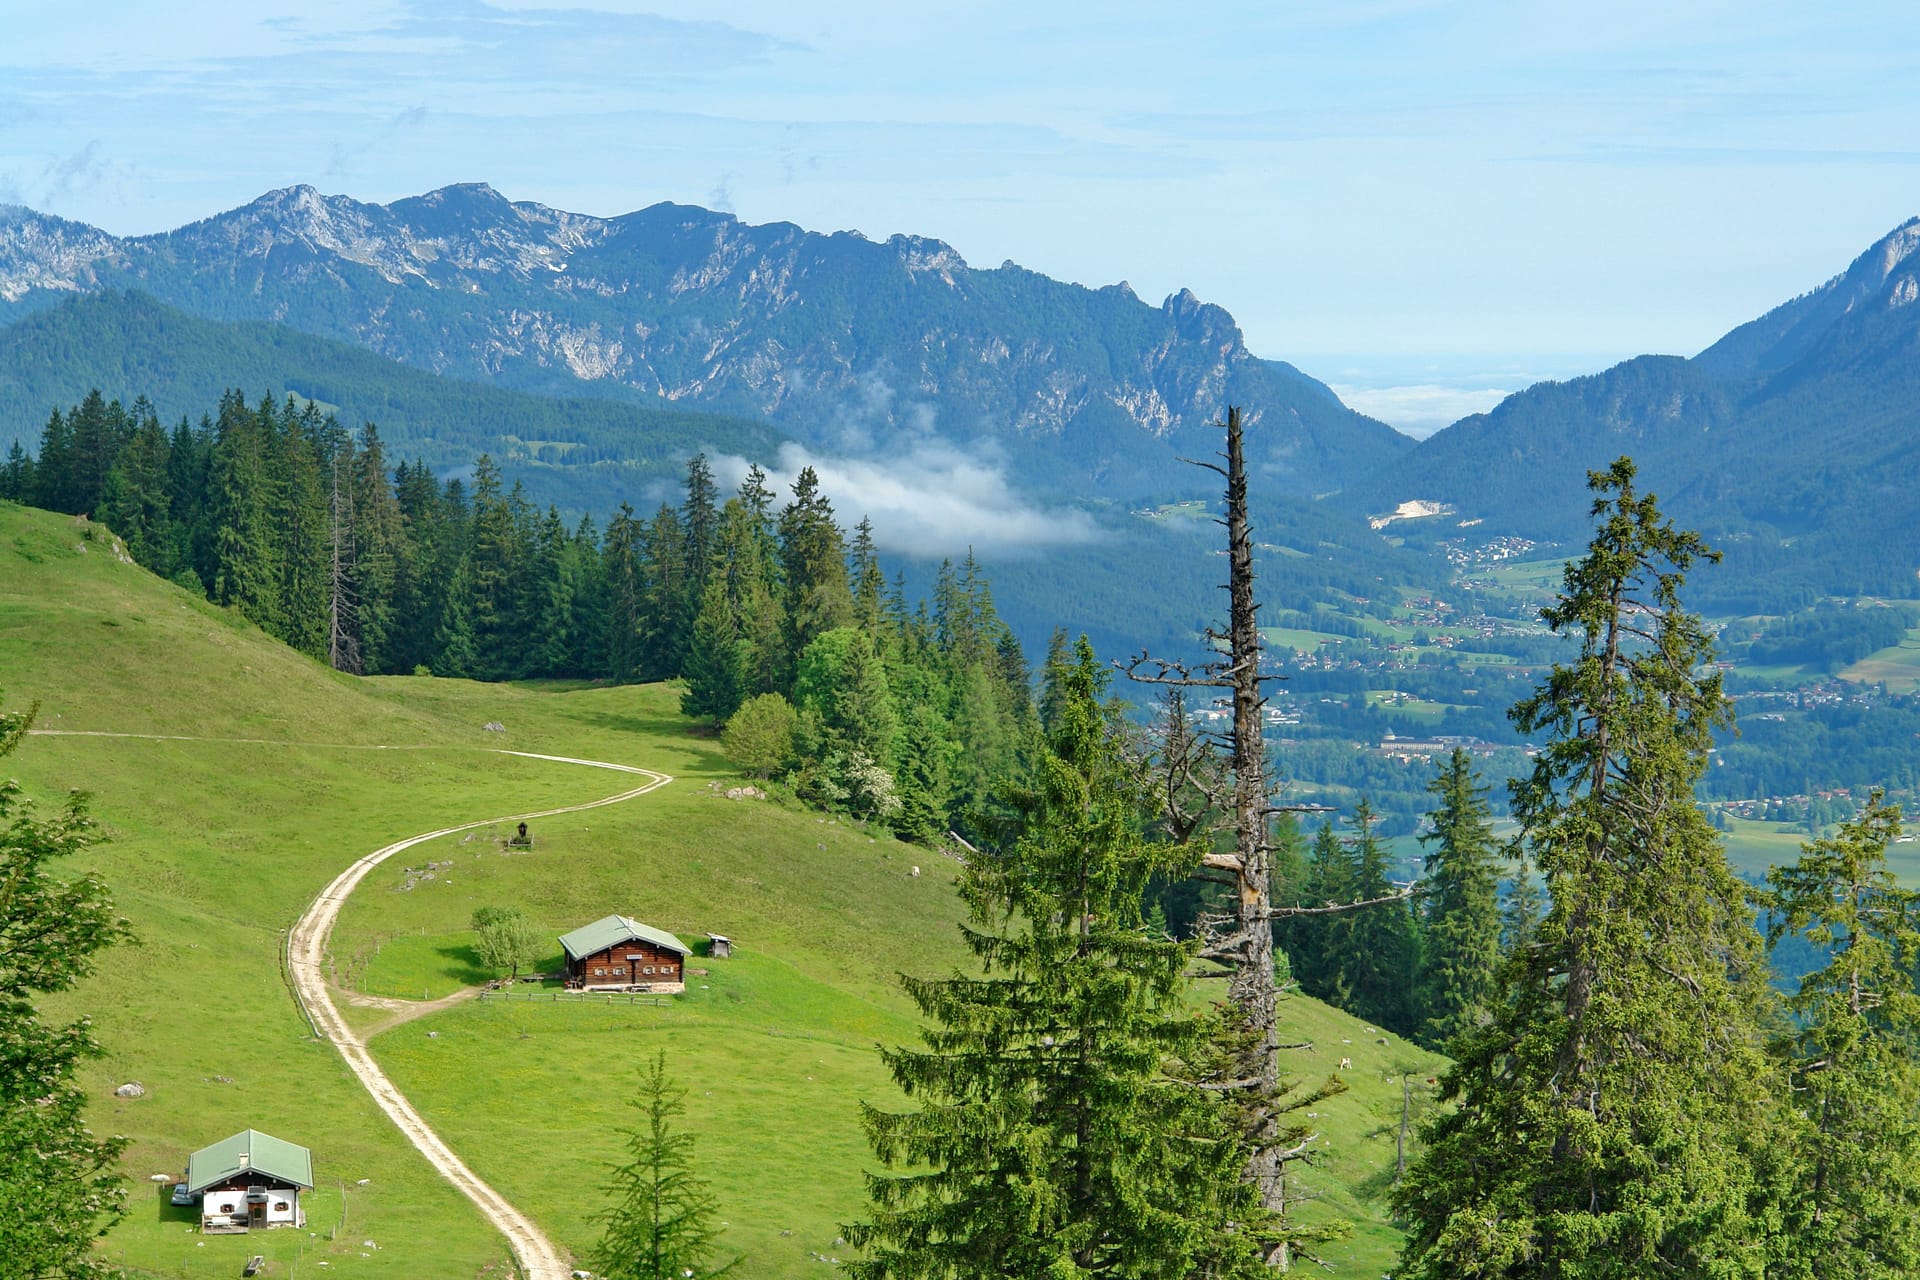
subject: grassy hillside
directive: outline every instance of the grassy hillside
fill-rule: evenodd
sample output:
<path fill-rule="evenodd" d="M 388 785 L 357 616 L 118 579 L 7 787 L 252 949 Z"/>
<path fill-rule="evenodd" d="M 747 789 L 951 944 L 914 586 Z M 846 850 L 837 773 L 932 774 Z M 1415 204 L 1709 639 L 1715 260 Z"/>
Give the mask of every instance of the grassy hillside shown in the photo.
<path fill-rule="evenodd" d="M 860 1208 L 867 1157 L 855 1116 L 859 1099 L 898 1103 L 871 1046 L 912 1036 L 914 1022 L 893 975 L 941 972 L 961 962 L 951 862 L 832 819 L 720 794 L 726 775 L 710 741 L 690 734 L 669 688 L 495 687 L 418 678 L 351 679 L 331 673 L 116 557 L 110 535 L 63 518 L 0 505 L 0 680 L 12 708 L 38 699 L 43 729 L 177 736 L 173 740 L 41 735 L 6 762 L 36 796 L 84 786 L 112 840 L 89 855 L 140 934 L 56 1009 L 91 1012 L 108 1056 L 85 1072 L 98 1129 L 128 1133 L 133 1212 L 101 1244 L 104 1255 L 152 1275 L 231 1275 L 252 1252 L 266 1252 L 277 1275 L 502 1273 L 504 1245 L 401 1139 L 300 1016 L 279 971 L 281 936 L 321 885 L 355 857 L 399 837 L 440 825 L 609 794 L 622 782 L 597 771 L 500 755 L 498 746 L 630 762 L 674 773 L 675 784 L 627 804 L 537 823 L 534 853 L 509 853 L 486 831 L 418 847 L 367 879 L 346 907 L 334 941 L 335 969 L 358 1025 L 371 1029 L 408 1012 L 393 1000 L 449 995 L 477 977 L 466 924 L 475 905 L 515 903 L 555 933 L 617 910 L 699 940 L 711 929 L 740 943 L 734 959 L 698 960 L 688 995 L 665 1006 L 469 1001 L 377 1033 L 374 1054 L 466 1160 L 570 1248 L 586 1248 L 639 1060 L 659 1047 L 691 1094 L 689 1120 L 749 1276 L 825 1275 L 812 1253 L 835 1256 L 837 1226 Z M 1313 1040 L 1298 1069 L 1319 1074 L 1349 1057 L 1351 1092 L 1321 1108 L 1331 1149 L 1312 1181 L 1322 1212 L 1363 1219 L 1352 1241 L 1331 1251 L 1340 1274 L 1380 1275 L 1395 1245 L 1380 1211 L 1407 1070 L 1416 1112 L 1437 1061 L 1304 999 L 1291 1005 L 1289 1039 Z M 311 1147 L 320 1184 L 307 1231 L 205 1239 L 145 1179 L 181 1170 L 189 1151 L 249 1125 Z M 112 1087 L 134 1079 L 146 1097 L 114 1099 Z"/>

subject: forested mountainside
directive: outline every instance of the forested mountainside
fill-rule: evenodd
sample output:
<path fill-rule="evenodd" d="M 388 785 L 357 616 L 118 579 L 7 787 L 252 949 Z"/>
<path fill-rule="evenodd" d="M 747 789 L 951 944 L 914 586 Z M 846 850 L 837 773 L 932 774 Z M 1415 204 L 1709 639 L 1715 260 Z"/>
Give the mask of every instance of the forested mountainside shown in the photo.
<path fill-rule="evenodd" d="M 1783 611 L 1831 594 L 1911 595 L 1920 565 L 1920 489 L 1911 482 L 1920 453 L 1920 349 L 1920 220 L 1882 238 L 1833 281 L 1734 331 L 1694 359 L 1647 355 L 1586 378 L 1534 386 L 1435 435 L 1338 499 L 1352 510 L 1384 511 L 1413 498 L 1451 505 L 1448 530 L 1477 519 L 1477 533 L 1503 532 L 1564 542 L 1580 528 L 1585 471 L 1622 452 L 1634 455 L 1649 486 L 1729 556 L 1728 570 L 1702 582 L 1708 606 L 1740 611 Z"/>
<path fill-rule="evenodd" d="M 583 396 L 561 399 L 440 377 L 343 342 L 317 337 L 272 322 L 212 322 L 135 293 L 108 291 L 71 297 L 0 328 L 0 454 L 16 441 L 35 451 L 55 407 L 76 405 L 91 389 L 128 407 L 142 397 L 167 427 L 211 411 L 231 387 L 298 396 L 355 428 L 373 422 L 394 457 L 424 464 L 438 474 L 467 469 L 482 452 L 490 455 L 542 505 L 554 502 L 571 515 L 608 512 L 652 484 L 678 485 L 688 456 L 702 450 L 768 460 L 785 437 L 763 422 L 669 406 L 627 404 Z"/>
<path fill-rule="evenodd" d="M 140 400 L 168 428 L 211 411 L 231 388 L 245 388 L 248 400 L 292 394 L 353 431 L 373 423 L 390 461 L 421 465 L 439 480 L 466 473 L 480 454 L 490 455 L 509 487 L 518 482 L 534 507 L 556 506 L 569 528 L 586 514 L 602 520 L 626 501 L 647 512 L 679 487 L 687 458 L 698 451 L 776 466 L 784 435 L 760 421 L 580 396 L 560 399 L 437 376 L 356 347 L 261 321 L 209 321 L 167 306 L 144 294 L 110 291 L 71 297 L 0 328 L 0 456 L 14 442 L 34 454 L 58 405 L 71 410 L 92 390 L 128 409 Z M 1031 649 L 1057 624 L 1088 632 L 1105 651 L 1182 645 L 1217 604 L 1217 583 L 1191 571 L 1205 551 L 1190 534 L 1212 531 L 1195 509 L 1162 503 L 1135 508 L 1103 493 L 1073 502 L 1094 535 L 1067 548 L 1042 548 L 996 565 L 995 580 L 1005 615 Z M 1266 544 L 1288 549 L 1270 568 L 1276 588 L 1296 603 L 1326 599 L 1331 589 L 1369 595 L 1379 583 L 1410 580 L 1419 566 L 1351 516 L 1304 498 L 1262 491 L 1255 499 Z M 1165 493 L 1204 501 L 1210 476 L 1198 467 L 1173 465 L 1160 477 Z M 931 590 L 941 555 L 899 558 L 915 591 Z M 852 494 L 836 494 L 850 523 L 864 515 Z M 983 528 L 972 535 L 992 539 L 999 531 Z"/>
<path fill-rule="evenodd" d="M 1152 307 L 1122 284 L 1092 290 L 1015 267 L 975 269 L 941 241 L 902 234 L 878 243 L 852 231 L 823 236 L 786 223 L 752 227 L 726 214 L 668 203 L 609 219 L 568 214 L 469 183 L 378 206 L 295 186 L 170 233 L 124 239 L 16 207 L 0 218 L 0 318 L 21 314 L 70 292 L 133 287 L 207 318 L 268 320 L 359 345 L 435 373 L 556 394 L 596 394 L 760 416 L 803 439 L 840 445 L 909 430 L 1004 450 L 1036 488 L 1156 496 L 1172 458 L 1213 448 L 1212 425 L 1226 402 L 1247 405 L 1253 460 L 1269 484 L 1297 494 L 1337 489 L 1408 448 L 1406 437 L 1345 407 L 1326 387 L 1287 365 L 1251 355 L 1230 315 L 1184 291 Z"/>

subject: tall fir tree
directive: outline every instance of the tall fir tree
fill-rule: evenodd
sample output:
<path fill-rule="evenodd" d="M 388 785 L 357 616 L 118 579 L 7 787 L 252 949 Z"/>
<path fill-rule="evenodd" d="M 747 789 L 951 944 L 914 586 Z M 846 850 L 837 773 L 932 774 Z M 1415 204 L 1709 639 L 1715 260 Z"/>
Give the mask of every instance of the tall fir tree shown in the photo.
<path fill-rule="evenodd" d="M 1354 918 L 1351 913 L 1332 914 L 1301 914 L 1281 918 L 1278 940 L 1292 960 L 1294 975 L 1304 993 L 1343 1008 L 1350 1003 L 1352 991 L 1345 963 L 1350 951 L 1348 941 Z M 1352 849 L 1342 841 L 1330 818 L 1317 829 L 1293 905 L 1312 910 L 1354 902 L 1359 899 L 1359 868 Z"/>
<path fill-rule="evenodd" d="M 1346 1010 L 1364 1019 L 1405 1035 L 1412 1031 L 1416 1013 L 1409 998 L 1418 966 L 1418 947 L 1413 918 L 1406 902 L 1392 900 L 1398 889 L 1389 876 L 1387 847 L 1377 832 L 1379 819 L 1364 796 L 1355 807 L 1353 817 L 1357 900 L 1376 904 L 1348 915 L 1342 939 L 1345 950 L 1341 965 L 1347 996 Z"/>
<path fill-rule="evenodd" d="M 1419 838 L 1425 851 L 1425 917 L 1421 972 L 1417 990 L 1421 1018 L 1420 1035 L 1429 1045 L 1441 1049 L 1455 1037 L 1489 1021 L 1497 994 L 1501 925 L 1498 898 L 1499 873 L 1486 790 L 1475 772 L 1469 752 L 1457 747 L 1427 788 L 1438 804 L 1427 814 L 1432 828 Z"/>
<path fill-rule="evenodd" d="M 233 606 L 258 625 L 276 635 L 282 632 L 280 545 L 274 526 L 283 499 L 270 460 L 271 442 L 267 431 L 239 392 L 229 392 L 221 401 L 210 466 L 209 497 L 214 571 L 210 579 L 211 597 L 216 603 Z"/>
<path fill-rule="evenodd" d="M 609 524 L 603 544 L 602 572 L 605 588 L 604 670 L 616 683 L 641 679 L 645 592 L 641 552 L 642 522 L 636 520 L 631 507 L 624 503 Z"/>
<path fill-rule="evenodd" d="M 1006 797 L 1015 815 L 996 847 L 969 862 L 962 890 L 971 918 L 962 935 L 983 965 L 983 975 L 906 982 L 925 1018 L 924 1048 L 881 1050 L 890 1071 L 919 1109 L 901 1114 L 863 1109 L 874 1151 L 895 1172 L 869 1177 L 870 1216 L 846 1231 L 865 1255 L 845 1266 L 859 1280 L 889 1278 L 1249 1276 L 1259 1274 L 1257 1197 L 1240 1176 L 1243 1154 L 1216 1099 L 1167 1073 L 1165 1064 L 1202 1053 L 1211 1028 L 1186 1010 L 1187 968 L 1195 949 L 1149 929 L 1140 904 L 1154 871 L 1192 862 L 1193 850 L 1142 840 L 1147 795 L 1100 702 L 1106 675 L 1084 641 L 1076 649 L 1067 703 L 1032 784 Z"/>
<path fill-rule="evenodd" d="M 675 508 L 663 503 L 652 521 L 646 525 L 642 543 L 643 580 L 642 677 L 649 680 L 669 680 L 682 674 L 693 617 L 688 605 L 700 603 L 688 599 L 690 576 L 686 559 L 687 541 Z"/>
<path fill-rule="evenodd" d="M 817 636 L 836 628 L 851 626 L 855 620 L 847 573 L 844 538 L 835 521 L 831 504 L 820 491 L 818 476 L 810 466 L 802 469 L 792 486 L 792 499 L 782 511 L 778 525 L 786 623 L 786 647 L 789 660 L 795 662 Z"/>
<path fill-rule="evenodd" d="M 1920 1001 L 1914 985 L 1920 968 L 1920 893 L 1903 887 L 1886 863 L 1889 846 L 1901 836 L 1900 812 L 1875 791 L 1865 809 L 1832 837 L 1806 844 L 1797 863 L 1768 872 L 1771 941 L 1799 935 L 1828 958 L 1825 967 L 1804 975 L 1786 1003 L 1794 1028 L 1785 1040 L 1801 1134 L 1791 1148 L 1791 1180 L 1776 1238 L 1781 1246 L 1767 1274 L 1794 1280 L 1895 1280 L 1920 1274 Z"/>
<path fill-rule="evenodd" d="M 25 504 L 34 497 L 35 483 L 35 461 L 25 450 L 20 440 L 16 438 L 9 447 L 4 463 L 0 463 L 0 499 Z"/>
<path fill-rule="evenodd" d="M 367 672 L 382 673 L 411 670 L 397 664 L 398 633 L 403 625 L 399 613 L 400 578 L 411 551 L 406 542 L 406 525 L 394 483 L 390 482 L 384 445 L 374 424 L 368 423 L 363 429 L 359 448 L 353 452 L 349 477 L 354 523 L 352 534 L 357 556 L 358 621 L 362 656 Z"/>
<path fill-rule="evenodd" d="M 681 698 L 682 714 L 714 724 L 723 724 L 738 709 L 747 696 L 749 648 L 728 599 L 724 573 L 711 578 L 702 597 L 700 612 L 694 621 L 684 668 L 687 687 Z"/>
<path fill-rule="evenodd" d="M 715 1280 L 736 1270 L 743 1258 L 716 1262 L 722 1226 L 719 1203 L 708 1182 L 694 1170 L 694 1136 L 675 1128 L 675 1121 L 684 1115 L 686 1090 L 667 1077 L 664 1050 L 646 1062 L 630 1102 L 641 1114 L 639 1127 L 625 1131 L 627 1161 L 611 1170 L 612 1205 L 600 1216 L 606 1227 L 593 1255 L 597 1274 L 607 1280 Z"/>
<path fill-rule="evenodd" d="M 1634 485 L 1634 464 L 1625 457 L 1590 477 L 1597 530 L 1584 557 L 1566 565 L 1561 600 L 1541 613 L 1551 630 L 1579 637 L 1578 661 L 1556 667 L 1511 713 L 1521 732 L 1548 736 L 1529 777 L 1514 785 L 1514 813 L 1546 879 L 1550 905 L 1533 941 L 1505 964 L 1493 1022 L 1463 1039 L 1442 1091 L 1455 1105 L 1426 1127 L 1427 1147 L 1394 1195 L 1409 1230 L 1400 1277 L 1518 1277 L 1617 1280 L 1653 1275 L 1726 1279 L 1765 1273 L 1766 1231 L 1753 1212 L 1768 1196 L 1754 1155 L 1769 1143 L 1776 1087 L 1758 1026 L 1765 989 L 1764 963 L 1746 896 L 1692 793 L 1728 711 L 1706 628 L 1679 600 L 1685 572 L 1711 554 L 1697 535 L 1675 529 Z"/>
<path fill-rule="evenodd" d="M 483 679 L 501 679 L 515 673 L 518 635 L 517 598 L 520 546 L 515 527 L 515 514 L 498 467 L 491 457 L 483 453 L 475 465 L 471 510 L 471 538 L 466 581 L 466 608 L 475 656 L 473 675 Z"/>

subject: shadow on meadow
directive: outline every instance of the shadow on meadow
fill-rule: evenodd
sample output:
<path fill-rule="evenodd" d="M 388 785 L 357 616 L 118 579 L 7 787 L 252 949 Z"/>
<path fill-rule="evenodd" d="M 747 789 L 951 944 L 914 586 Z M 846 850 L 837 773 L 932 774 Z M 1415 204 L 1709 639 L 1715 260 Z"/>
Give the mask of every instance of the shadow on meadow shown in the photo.
<path fill-rule="evenodd" d="M 473 943 L 444 943 L 434 947 L 435 953 L 446 961 L 441 971 L 442 975 L 464 986 L 477 985 L 491 980 L 497 974 L 485 967 Z"/>

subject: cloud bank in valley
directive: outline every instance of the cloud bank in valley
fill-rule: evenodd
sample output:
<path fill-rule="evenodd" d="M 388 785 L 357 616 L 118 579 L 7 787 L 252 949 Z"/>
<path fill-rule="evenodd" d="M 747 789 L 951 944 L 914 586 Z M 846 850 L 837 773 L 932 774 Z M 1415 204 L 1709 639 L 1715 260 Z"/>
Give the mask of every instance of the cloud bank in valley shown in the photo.
<path fill-rule="evenodd" d="M 827 455 L 796 444 L 785 445 L 768 471 L 769 483 L 783 495 L 804 467 L 813 467 L 840 523 L 849 530 L 864 517 L 871 519 L 875 543 L 882 551 L 920 557 L 960 557 L 970 548 L 982 556 L 1001 558 L 1093 541 L 1101 531 L 1085 511 L 1037 507 L 1018 494 L 1008 479 L 1006 461 L 985 450 L 969 453 L 945 441 L 921 437 L 879 453 Z M 727 488 L 736 485 L 749 467 L 746 459 L 729 455 L 714 460 L 715 475 Z"/>

